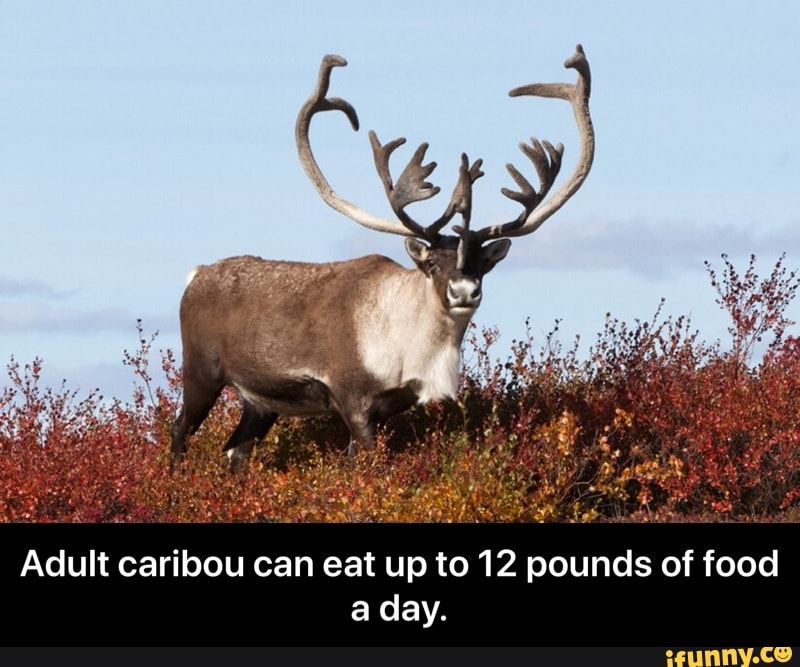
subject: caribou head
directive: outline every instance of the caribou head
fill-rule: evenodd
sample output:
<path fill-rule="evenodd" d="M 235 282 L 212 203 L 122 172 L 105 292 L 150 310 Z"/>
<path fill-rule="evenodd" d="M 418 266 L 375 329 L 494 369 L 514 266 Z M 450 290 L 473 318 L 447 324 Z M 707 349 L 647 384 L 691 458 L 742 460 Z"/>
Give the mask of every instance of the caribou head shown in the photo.
<path fill-rule="evenodd" d="M 300 161 L 313 184 L 325 202 L 354 221 L 373 230 L 407 236 L 406 249 L 417 266 L 436 283 L 444 305 L 452 314 L 470 317 L 481 301 L 481 277 L 507 255 L 511 238 L 531 234 L 576 192 L 588 175 L 594 155 L 594 136 L 588 105 L 591 81 L 589 65 L 582 47 L 578 44 L 575 54 L 565 62 L 565 67 L 574 69 L 580 74 L 576 84 L 533 84 L 512 89 L 508 95 L 515 97 L 528 95 L 564 99 L 572 103 L 581 138 L 581 152 L 572 176 L 549 201 L 540 206 L 550 190 L 560 170 L 565 146 L 531 138 L 530 144 L 521 143 L 520 148 L 533 164 L 539 179 L 538 190 L 510 163 L 505 166 L 520 190 L 502 189 L 502 194 L 520 204 L 523 209 L 514 220 L 476 230 L 470 228 L 473 183 L 484 174 L 480 158 L 471 164 L 467 155 L 462 153 L 458 178 L 449 203 L 442 215 L 426 226 L 411 218 L 406 209 L 410 204 L 428 199 L 438 194 L 441 189 L 426 180 L 438 165 L 434 162 L 423 164 L 428 147 L 427 142 L 420 145 L 397 180 L 393 181 L 389 167 L 390 155 L 407 140 L 399 137 L 383 146 L 374 131 L 369 132 L 376 167 L 396 220 L 386 220 L 374 216 L 336 195 L 318 166 L 310 146 L 308 132 L 312 117 L 320 111 L 339 110 L 346 115 L 355 131 L 359 130 L 359 121 L 354 107 L 342 98 L 327 98 L 332 69 L 348 64 L 341 56 L 329 55 L 323 58 L 315 90 L 300 110 L 295 131 Z M 453 226 L 454 236 L 441 233 L 457 214 L 461 216 L 461 224 Z"/>

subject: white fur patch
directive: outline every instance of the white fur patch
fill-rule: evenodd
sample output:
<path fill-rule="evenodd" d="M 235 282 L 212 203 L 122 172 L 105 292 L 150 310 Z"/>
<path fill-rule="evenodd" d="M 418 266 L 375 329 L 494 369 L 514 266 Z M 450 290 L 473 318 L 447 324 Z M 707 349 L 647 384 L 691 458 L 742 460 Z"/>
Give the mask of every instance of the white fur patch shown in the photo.
<path fill-rule="evenodd" d="M 452 344 L 445 344 L 427 360 L 427 373 L 421 375 L 422 387 L 419 394 L 418 403 L 421 404 L 446 398 L 455 398 L 457 392 L 461 360 L 461 353 L 460 348 Z"/>
<path fill-rule="evenodd" d="M 414 379 L 421 383 L 418 398 L 420 404 L 442 399 L 455 397 L 458 387 L 461 358 L 460 344 L 468 319 L 456 321 L 444 313 L 431 283 L 419 272 L 411 272 L 382 282 L 378 285 L 376 300 L 364 306 L 357 315 L 358 345 L 359 355 L 366 369 L 388 389 L 398 387 Z"/>
<path fill-rule="evenodd" d="M 195 267 L 188 275 L 186 279 L 186 286 L 188 287 L 196 276 L 199 270 L 199 267 Z"/>

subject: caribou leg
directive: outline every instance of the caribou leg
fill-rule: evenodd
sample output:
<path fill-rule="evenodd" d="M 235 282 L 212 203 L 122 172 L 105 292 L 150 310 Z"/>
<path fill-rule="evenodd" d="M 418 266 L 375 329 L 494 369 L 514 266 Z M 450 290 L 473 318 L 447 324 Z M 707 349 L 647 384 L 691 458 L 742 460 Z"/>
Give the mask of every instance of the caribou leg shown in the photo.
<path fill-rule="evenodd" d="M 236 471 L 246 464 L 255 445 L 262 440 L 276 421 L 279 415 L 273 412 L 261 413 L 245 400 L 243 413 L 238 425 L 226 444 L 224 449 L 229 457 L 232 471 Z"/>
<path fill-rule="evenodd" d="M 340 413 L 349 429 L 351 436 L 347 450 L 349 458 L 353 458 L 361 449 L 372 450 L 375 446 L 374 437 L 375 425 L 365 412 L 359 410 L 346 413 Z"/>
<path fill-rule="evenodd" d="M 222 385 L 199 382 L 184 373 L 184 402 L 182 410 L 173 425 L 171 434 L 172 438 L 171 448 L 172 456 L 169 470 L 173 470 L 176 463 L 182 459 L 186 451 L 188 437 L 196 432 L 211 410 L 222 390 Z"/>

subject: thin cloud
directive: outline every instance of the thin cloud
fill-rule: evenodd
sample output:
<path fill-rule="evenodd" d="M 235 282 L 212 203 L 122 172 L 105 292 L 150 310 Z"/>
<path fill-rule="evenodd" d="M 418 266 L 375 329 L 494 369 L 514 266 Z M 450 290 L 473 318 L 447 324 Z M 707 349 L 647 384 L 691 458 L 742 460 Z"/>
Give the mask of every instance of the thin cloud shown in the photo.
<path fill-rule="evenodd" d="M 94 310 L 55 307 L 50 304 L 28 302 L 24 303 L 8 303 L 0 305 L 0 333 L 96 333 L 112 331 L 130 332 L 136 325 L 137 316 L 126 309 L 113 307 Z M 172 332 L 176 324 L 163 318 L 147 317 L 148 327 L 155 326 L 159 331 Z"/>
<path fill-rule="evenodd" d="M 58 290 L 48 283 L 40 280 L 20 280 L 4 276 L 0 276 L 0 298 L 28 298 L 61 299 L 71 296 L 76 293 L 76 290 Z"/>
<path fill-rule="evenodd" d="M 516 240 L 505 267 L 573 271 L 577 269 L 592 271 L 626 270 L 645 278 L 654 280 L 667 278 L 677 272 L 703 269 L 703 262 L 717 260 L 723 252 L 733 257 L 751 255 L 774 255 L 783 252 L 800 254 L 800 238 L 795 230 L 785 228 L 766 233 L 733 225 L 705 225 L 689 222 L 671 222 L 655 223 L 636 220 L 627 222 L 609 221 L 562 225 L 557 230 L 543 229 L 531 237 Z"/>

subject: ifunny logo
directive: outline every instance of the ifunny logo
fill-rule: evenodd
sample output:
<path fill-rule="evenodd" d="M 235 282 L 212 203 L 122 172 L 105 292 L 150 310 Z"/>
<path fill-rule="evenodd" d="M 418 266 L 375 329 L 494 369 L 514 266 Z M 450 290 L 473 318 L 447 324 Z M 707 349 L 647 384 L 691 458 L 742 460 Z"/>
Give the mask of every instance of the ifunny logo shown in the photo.
<path fill-rule="evenodd" d="M 776 662 L 781 663 L 787 663 L 792 657 L 792 649 L 788 647 L 763 647 L 759 649 L 747 648 L 714 649 L 681 651 L 674 652 L 670 650 L 666 651 L 666 667 L 746 667 L 763 663 L 767 664 Z"/>

